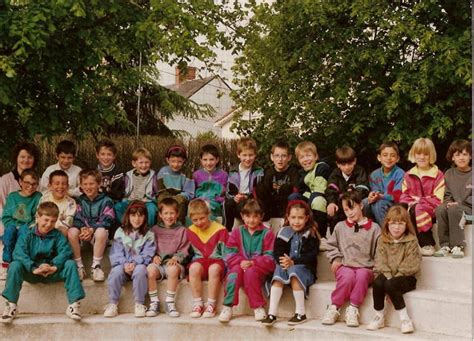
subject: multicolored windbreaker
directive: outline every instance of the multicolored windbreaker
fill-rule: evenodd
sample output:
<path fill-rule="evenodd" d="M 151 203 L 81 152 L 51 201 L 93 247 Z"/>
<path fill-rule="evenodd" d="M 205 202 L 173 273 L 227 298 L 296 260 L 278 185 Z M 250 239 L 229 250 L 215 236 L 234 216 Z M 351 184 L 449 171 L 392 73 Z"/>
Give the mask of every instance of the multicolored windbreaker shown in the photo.
<path fill-rule="evenodd" d="M 300 193 L 307 199 L 311 209 L 320 211 L 325 213 L 326 211 L 327 202 L 325 197 L 325 193 L 327 186 L 329 177 L 331 170 L 328 164 L 324 162 L 319 162 L 315 164 L 313 169 L 307 172 L 303 170 L 302 171 L 300 186 Z"/>
<path fill-rule="evenodd" d="M 226 244 L 227 248 L 227 253 L 225 259 L 228 268 L 231 268 L 240 264 L 244 260 L 252 260 L 255 266 L 266 272 L 275 270 L 275 263 L 273 257 L 273 250 L 275 239 L 275 235 L 272 230 L 261 224 L 253 234 L 251 235 L 245 225 L 233 229 Z"/>
<path fill-rule="evenodd" d="M 164 190 L 170 190 L 174 192 L 173 195 L 180 195 L 184 197 L 188 201 L 194 198 L 195 187 L 195 183 L 190 179 L 186 177 L 183 173 L 179 172 L 175 172 L 168 166 L 163 166 L 159 171 L 157 175 L 158 188 L 158 194 Z"/>
<path fill-rule="evenodd" d="M 432 217 L 434 217 L 436 207 L 442 203 L 445 191 L 445 182 L 443 173 L 439 170 L 437 166 L 433 165 L 427 172 L 421 172 L 419 168 L 416 166 L 412 168 L 405 174 L 402 186 L 402 194 L 400 200 L 400 202 L 409 204 L 410 206 L 416 204 L 415 208 L 416 224 L 419 231 L 425 232 L 432 228 Z"/>
<path fill-rule="evenodd" d="M 104 193 L 99 193 L 92 201 L 83 193 L 77 200 L 77 207 L 73 222 L 73 226 L 78 228 L 87 227 L 91 227 L 95 229 L 101 227 L 108 229 L 114 224 L 115 218 L 115 214 L 113 208 L 113 200 Z"/>
<path fill-rule="evenodd" d="M 403 179 L 405 174 L 404 170 L 399 167 L 396 164 L 387 175 L 384 174 L 383 167 L 378 168 L 371 173 L 369 177 L 369 183 L 371 191 L 378 192 L 383 194 L 383 199 L 389 201 L 396 203 L 400 201 L 400 197 L 402 193 L 402 187 Z"/>
<path fill-rule="evenodd" d="M 239 193 L 241 181 L 240 174 L 238 166 L 237 169 L 233 169 L 229 174 L 228 179 L 226 193 L 225 193 L 227 198 L 232 199 Z M 248 189 L 249 187 L 249 193 L 243 193 L 251 196 L 256 197 L 255 191 L 257 186 L 263 178 L 264 172 L 261 167 L 253 167 L 250 171 Z"/>
<path fill-rule="evenodd" d="M 207 229 L 202 230 L 193 224 L 187 230 L 187 237 L 191 245 L 192 253 L 193 253 L 191 261 L 194 261 L 200 259 L 207 259 L 224 260 L 226 250 L 225 245 L 229 235 L 225 227 L 218 223 L 213 221 Z"/>
<path fill-rule="evenodd" d="M 209 202 L 211 210 L 214 216 L 220 216 L 221 214 L 222 204 L 225 198 L 224 194 L 227 186 L 228 175 L 224 170 L 216 169 L 210 173 L 203 169 L 199 169 L 193 173 L 193 177 L 196 189 L 195 194 L 195 198 L 201 198 Z"/>
<path fill-rule="evenodd" d="M 155 235 L 149 229 L 144 236 L 140 235 L 137 230 L 127 235 L 121 227 L 116 230 L 113 243 L 109 254 L 110 262 L 112 267 L 121 266 L 127 263 L 141 264 L 146 265 L 150 264 L 156 252 Z"/>

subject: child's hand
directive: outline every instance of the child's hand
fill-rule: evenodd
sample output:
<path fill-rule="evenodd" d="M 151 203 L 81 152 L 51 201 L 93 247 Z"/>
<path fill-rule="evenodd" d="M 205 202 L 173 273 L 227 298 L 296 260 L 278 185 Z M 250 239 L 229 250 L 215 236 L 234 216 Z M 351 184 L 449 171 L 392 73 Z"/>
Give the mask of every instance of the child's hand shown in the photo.
<path fill-rule="evenodd" d="M 32 273 L 36 275 L 40 275 L 44 276 L 44 274 L 49 268 L 49 264 L 44 263 L 40 265 L 35 269 L 34 269 Z"/>
<path fill-rule="evenodd" d="M 135 267 L 135 264 L 133 263 L 125 263 L 124 265 L 124 269 L 125 273 L 126 273 L 131 276 Z"/>
<path fill-rule="evenodd" d="M 240 264 L 241 268 L 245 271 L 252 266 L 253 266 L 253 261 L 247 260 L 242 260 Z"/>
<path fill-rule="evenodd" d="M 80 240 L 89 241 L 92 239 L 93 233 L 93 228 L 84 227 L 80 229 L 82 230 L 81 231 L 79 237 Z"/>
<path fill-rule="evenodd" d="M 155 257 L 154 255 L 153 262 L 153 263 L 157 265 L 161 265 L 161 257 L 157 255 Z"/>
<path fill-rule="evenodd" d="M 450 207 L 458 204 L 458 202 L 448 202 L 446 206 L 448 209 Z"/>
<path fill-rule="evenodd" d="M 327 207 L 327 214 L 332 217 L 333 216 L 335 215 L 338 210 L 338 206 L 336 204 L 332 203 L 330 203 Z"/>
<path fill-rule="evenodd" d="M 179 264 L 176 258 L 172 257 L 167 263 L 167 265 L 172 266 Z"/>
<path fill-rule="evenodd" d="M 46 277 L 53 274 L 57 271 L 57 267 L 55 266 L 49 266 L 49 267 L 48 271 L 44 272 L 44 277 Z"/>
<path fill-rule="evenodd" d="M 380 199 L 380 193 L 375 191 L 371 192 L 370 192 L 368 196 L 368 203 L 371 204 L 375 202 Z"/>
<path fill-rule="evenodd" d="M 338 262 L 339 261 L 334 261 L 331 265 L 331 270 L 335 275 L 340 266 L 342 266 L 342 263 Z"/>
<path fill-rule="evenodd" d="M 238 203 L 246 199 L 247 197 L 246 195 L 242 193 L 238 193 L 238 194 L 234 196 L 234 200 L 237 204 Z"/>
<path fill-rule="evenodd" d="M 286 254 L 283 255 L 285 256 L 279 257 L 279 262 L 281 267 L 285 270 L 294 265 L 294 261 Z"/>

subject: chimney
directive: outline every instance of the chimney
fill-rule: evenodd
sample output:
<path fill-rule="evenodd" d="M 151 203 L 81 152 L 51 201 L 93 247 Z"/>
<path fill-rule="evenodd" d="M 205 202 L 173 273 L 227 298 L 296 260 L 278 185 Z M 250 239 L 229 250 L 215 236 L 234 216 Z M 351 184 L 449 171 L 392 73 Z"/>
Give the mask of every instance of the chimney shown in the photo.
<path fill-rule="evenodd" d="M 178 85 L 182 83 L 184 81 L 192 80 L 196 79 L 197 68 L 195 67 L 189 66 L 185 69 L 181 69 L 178 67 L 175 68 L 175 84 Z"/>

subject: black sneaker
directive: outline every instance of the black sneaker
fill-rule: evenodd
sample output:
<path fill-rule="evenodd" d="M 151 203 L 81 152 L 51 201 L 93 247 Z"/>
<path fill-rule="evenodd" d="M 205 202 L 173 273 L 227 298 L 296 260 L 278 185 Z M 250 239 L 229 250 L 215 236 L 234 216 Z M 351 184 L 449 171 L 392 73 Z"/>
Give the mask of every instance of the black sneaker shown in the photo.
<path fill-rule="evenodd" d="M 266 326 L 271 326 L 275 323 L 277 319 L 275 315 L 270 315 L 269 313 L 265 319 L 261 320 L 261 323 Z"/>
<path fill-rule="evenodd" d="M 295 325 L 303 323 L 307 321 L 306 315 L 304 315 L 296 313 L 288 322 L 288 325 Z"/>

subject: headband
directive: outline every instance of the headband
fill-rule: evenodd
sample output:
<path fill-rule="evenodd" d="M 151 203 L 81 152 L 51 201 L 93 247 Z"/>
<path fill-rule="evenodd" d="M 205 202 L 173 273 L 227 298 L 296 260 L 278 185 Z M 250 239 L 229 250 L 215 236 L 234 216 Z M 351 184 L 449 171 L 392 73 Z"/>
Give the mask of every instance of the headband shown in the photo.
<path fill-rule="evenodd" d="M 175 145 L 170 147 L 169 148 L 166 154 L 166 157 L 169 158 L 171 153 L 175 151 L 180 152 L 184 154 L 184 158 L 186 158 L 186 149 L 183 147 L 179 145 Z"/>

